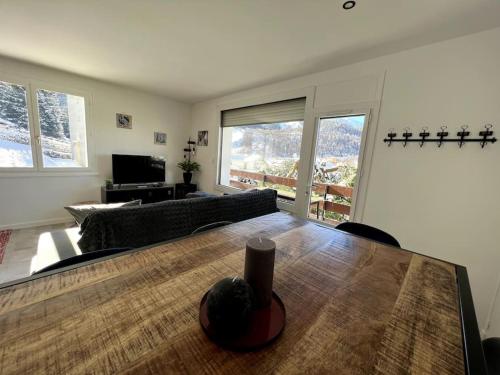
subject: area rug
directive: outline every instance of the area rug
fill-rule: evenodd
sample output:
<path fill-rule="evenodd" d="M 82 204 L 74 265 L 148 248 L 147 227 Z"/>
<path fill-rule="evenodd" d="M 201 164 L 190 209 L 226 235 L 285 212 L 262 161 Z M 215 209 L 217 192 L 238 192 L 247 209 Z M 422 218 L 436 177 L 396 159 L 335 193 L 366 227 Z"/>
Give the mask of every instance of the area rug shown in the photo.
<path fill-rule="evenodd" d="M 12 230 L 1 230 L 0 233 L 0 263 L 1 265 L 5 252 L 5 251 L 11 235 Z"/>

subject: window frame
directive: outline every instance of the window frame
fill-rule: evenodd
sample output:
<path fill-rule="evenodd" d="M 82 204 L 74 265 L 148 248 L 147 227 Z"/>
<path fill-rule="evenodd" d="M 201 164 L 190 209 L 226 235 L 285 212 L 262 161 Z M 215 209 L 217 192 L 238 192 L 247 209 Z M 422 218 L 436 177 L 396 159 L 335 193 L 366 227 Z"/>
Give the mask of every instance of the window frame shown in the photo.
<path fill-rule="evenodd" d="M 26 92 L 26 108 L 28 115 L 28 127 L 30 134 L 30 143 L 32 155 L 32 159 L 33 167 L 0 167 L 0 173 L 3 177 L 3 172 L 9 172 L 18 174 L 27 173 L 32 173 L 37 171 L 38 164 L 37 163 L 37 152 L 35 143 L 34 132 L 35 128 L 32 107 L 32 103 L 30 83 L 28 80 L 13 76 L 7 76 L 3 74 L 0 74 L 0 81 L 10 84 L 19 85 L 25 88 Z"/>
<path fill-rule="evenodd" d="M 273 102 L 289 100 L 304 97 L 306 101 L 304 115 L 304 119 L 298 176 L 297 183 L 296 200 L 289 202 L 278 199 L 277 204 L 279 209 L 294 213 L 298 213 L 300 205 L 300 201 L 299 194 L 303 196 L 306 187 L 301 185 L 301 177 L 304 173 L 304 169 L 309 161 L 310 156 L 308 151 L 303 147 L 308 143 L 312 137 L 312 133 L 307 124 L 312 121 L 313 104 L 315 92 L 315 86 L 310 86 L 302 88 L 258 97 L 241 99 L 216 105 L 217 137 L 218 142 L 217 147 L 217 161 L 215 185 L 214 187 L 215 191 L 231 194 L 242 193 L 241 189 L 220 184 L 222 163 L 222 137 L 223 133 L 222 120 L 222 111 L 243 107 L 272 103 Z"/>
<path fill-rule="evenodd" d="M 314 126 L 314 138 L 309 170 L 312 172 L 318 146 L 318 134 L 320 130 L 320 122 L 322 119 L 347 117 L 354 116 L 365 116 L 361 138 L 360 149 L 358 155 L 358 168 L 354 185 L 349 216 L 349 221 L 361 222 L 362 211 L 364 210 L 364 196 L 360 197 L 361 193 L 367 190 L 360 190 L 360 185 L 365 184 L 366 166 L 371 160 L 367 160 L 367 150 L 369 143 L 370 128 L 375 108 L 371 105 L 354 105 L 349 109 L 341 110 L 337 109 L 333 110 L 319 110 L 315 111 Z M 312 187 L 314 183 L 313 173 L 308 176 L 308 201 L 312 193 Z M 311 220 L 326 226 L 331 226 L 333 225 L 313 218 Z"/>
<path fill-rule="evenodd" d="M 69 87 L 65 85 L 54 84 L 43 81 L 2 74 L 0 72 L 0 81 L 23 86 L 26 90 L 26 105 L 28 113 L 28 117 L 32 155 L 33 167 L 0 167 L 0 177 L 23 177 L 46 176 L 73 176 L 96 175 L 95 168 L 95 158 L 93 136 L 93 131 L 91 118 L 92 97 L 91 93 L 86 91 Z M 47 167 L 43 166 L 43 151 L 41 145 L 41 130 L 36 91 L 40 89 L 50 91 L 83 97 L 85 108 L 85 127 L 87 158 L 87 167 Z"/>
<path fill-rule="evenodd" d="M 362 223 L 364 222 L 365 208 L 370 180 L 370 175 L 372 168 L 373 156 L 376 143 L 376 136 L 378 129 L 378 120 L 381 108 L 380 100 L 376 100 L 352 102 L 352 103 L 334 105 L 319 107 L 312 112 L 314 128 L 313 139 L 316 139 L 320 119 L 327 117 L 339 117 L 360 114 L 365 114 L 366 118 L 365 126 L 363 130 L 362 141 L 358 163 L 360 167 L 355 185 L 355 190 L 353 193 L 353 200 L 351 204 L 350 220 Z M 314 155 L 316 151 L 316 143 L 311 151 L 310 168 L 314 162 Z M 312 173 L 308 178 L 307 185 L 312 185 Z M 321 225 L 330 226 L 331 225 L 321 221 Z M 305 207 L 302 212 L 307 212 Z"/>

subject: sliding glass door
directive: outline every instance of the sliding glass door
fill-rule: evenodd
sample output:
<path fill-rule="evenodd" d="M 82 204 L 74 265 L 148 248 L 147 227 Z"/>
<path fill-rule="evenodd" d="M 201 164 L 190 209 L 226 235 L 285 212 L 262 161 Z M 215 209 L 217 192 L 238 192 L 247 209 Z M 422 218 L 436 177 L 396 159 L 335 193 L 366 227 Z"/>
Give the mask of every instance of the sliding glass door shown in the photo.
<path fill-rule="evenodd" d="M 356 209 L 356 197 L 358 189 L 358 184 L 363 165 L 363 154 L 367 129 L 368 113 L 360 113 L 345 115 L 330 115 L 318 117 L 316 123 L 312 161 L 310 171 L 310 182 L 306 193 L 307 199 L 307 215 L 309 219 L 321 221 L 326 224 L 335 225 L 344 221 L 352 220 Z"/>

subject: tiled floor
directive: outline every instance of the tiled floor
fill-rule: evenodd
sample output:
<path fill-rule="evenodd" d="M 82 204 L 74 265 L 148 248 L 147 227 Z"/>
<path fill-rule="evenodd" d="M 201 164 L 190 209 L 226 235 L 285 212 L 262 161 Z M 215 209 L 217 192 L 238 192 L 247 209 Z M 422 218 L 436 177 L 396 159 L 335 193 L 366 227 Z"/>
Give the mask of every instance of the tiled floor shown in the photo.
<path fill-rule="evenodd" d="M 25 229 L 13 230 L 2 261 L 0 265 L 0 284 L 25 277 L 30 276 L 30 269 L 31 261 L 37 250 L 38 238 L 41 233 L 69 227 L 73 224 L 58 224 L 54 225 L 51 225 Z"/>

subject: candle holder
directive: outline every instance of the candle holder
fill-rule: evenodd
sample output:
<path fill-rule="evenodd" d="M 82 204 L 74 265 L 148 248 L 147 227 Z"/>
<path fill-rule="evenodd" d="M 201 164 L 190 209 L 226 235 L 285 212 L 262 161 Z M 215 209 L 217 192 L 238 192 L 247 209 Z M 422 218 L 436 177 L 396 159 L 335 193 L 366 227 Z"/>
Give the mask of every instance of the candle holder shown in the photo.
<path fill-rule="evenodd" d="M 277 294 L 272 291 L 275 253 L 275 242 L 261 237 L 250 239 L 246 244 L 244 280 L 237 277 L 223 279 L 214 285 L 201 299 L 199 317 L 201 326 L 209 338 L 223 348 L 238 351 L 250 351 L 258 349 L 273 342 L 281 333 L 285 327 L 286 313 L 285 306 Z"/>

